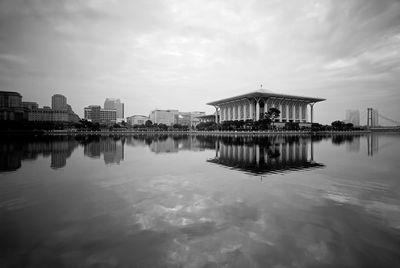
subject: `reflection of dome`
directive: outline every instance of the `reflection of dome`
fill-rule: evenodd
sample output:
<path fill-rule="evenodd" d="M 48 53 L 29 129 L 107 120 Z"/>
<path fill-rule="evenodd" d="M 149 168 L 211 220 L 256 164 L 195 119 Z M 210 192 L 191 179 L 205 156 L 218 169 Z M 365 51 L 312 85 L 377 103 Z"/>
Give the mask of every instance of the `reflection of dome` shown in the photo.
<path fill-rule="evenodd" d="M 271 94 L 274 93 L 270 90 L 262 88 L 258 88 L 260 89 L 256 90 L 257 93 L 267 93 Z"/>

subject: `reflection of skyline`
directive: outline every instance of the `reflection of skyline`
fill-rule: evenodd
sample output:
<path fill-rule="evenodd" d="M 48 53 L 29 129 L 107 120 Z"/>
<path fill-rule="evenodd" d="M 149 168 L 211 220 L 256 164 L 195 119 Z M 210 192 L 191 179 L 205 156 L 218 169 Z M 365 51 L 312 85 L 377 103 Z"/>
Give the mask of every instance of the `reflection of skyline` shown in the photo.
<path fill-rule="evenodd" d="M 62 168 L 66 165 L 66 161 L 71 155 L 74 149 L 78 146 L 78 142 L 73 138 L 66 136 L 59 136 L 50 138 L 42 136 L 36 137 L 20 137 L 16 138 L 12 137 L 3 137 L 0 143 L 1 148 L 0 157 L 0 171 L 14 171 L 20 168 L 22 160 L 33 160 L 40 156 L 45 158 L 49 156 L 51 162 L 50 167 L 54 169 Z"/>
<path fill-rule="evenodd" d="M 181 151 L 192 151 L 217 150 L 217 154 L 215 158 L 208 161 L 235 168 L 246 170 L 252 173 L 264 173 L 276 170 L 280 171 L 299 168 L 303 169 L 319 166 L 313 160 L 313 152 L 311 141 L 316 142 L 326 139 L 330 139 L 334 145 L 346 145 L 347 152 L 359 152 L 361 137 L 348 135 L 318 136 L 263 137 L 245 136 L 215 136 L 179 134 L 175 135 L 157 134 L 140 134 L 128 136 L 66 136 L 4 137 L 0 142 L 0 171 L 14 171 L 20 168 L 22 160 L 35 159 L 39 156 L 50 157 L 50 167 L 54 169 L 65 167 L 68 159 L 79 144 L 83 145 L 84 155 L 91 158 L 102 158 L 105 164 L 120 164 L 124 159 L 124 144 L 134 147 L 142 146 L 147 147 L 154 153 L 177 153 Z M 368 155 L 372 156 L 379 150 L 378 135 L 367 135 Z"/>
<path fill-rule="evenodd" d="M 313 145 L 310 139 L 298 137 L 293 137 L 287 138 L 283 137 L 277 138 L 268 138 L 266 137 L 257 139 L 251 138 L 224 139 L 216 141 L 215 149 L 216 153 L 215 158 L 207 160 L 210 162 L 255 174 L 262 174 L 276 172 L 283 172 L 291 170 L 299 170 L 323 167 L 324 165 L 314 161 Z"/>

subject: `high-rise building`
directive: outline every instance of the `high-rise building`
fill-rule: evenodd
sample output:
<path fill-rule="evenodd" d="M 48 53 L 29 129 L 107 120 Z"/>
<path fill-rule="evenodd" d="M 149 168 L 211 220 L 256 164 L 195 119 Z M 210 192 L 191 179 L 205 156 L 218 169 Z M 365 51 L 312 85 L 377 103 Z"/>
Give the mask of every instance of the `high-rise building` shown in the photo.
<path fill-rule="evenodd" d="M 149 117 L 153 124 L 164 124 L 168 126 L 171 126 L 176 123 L 175 119 L 179 112 L 178 110 L 160 110 L 156 109 L 158 110 L 154 110 L 151 112 Z"/>
<path fill-rule="evenodd" d="M 360 114 L 359 110 L 346 110 L 346 123 L 352 123 L 354 127 L 355 126 L 360 126 Z"/>
<path fill-rule="evenodd" d="M 124 103 L 121 103 L 120 99 L 108 98 L 107 97 L 104 103 L 104 109 L 107 110 L 116 110 L 117 119 L 124 119 Z"/>
<path fill-rule="evenodd" d="M 54 94 L 52 97 L 52 109 L 55 110 L 67 110 L 68 108 L 67 99 L 64 95 L 58 94 Z"/>

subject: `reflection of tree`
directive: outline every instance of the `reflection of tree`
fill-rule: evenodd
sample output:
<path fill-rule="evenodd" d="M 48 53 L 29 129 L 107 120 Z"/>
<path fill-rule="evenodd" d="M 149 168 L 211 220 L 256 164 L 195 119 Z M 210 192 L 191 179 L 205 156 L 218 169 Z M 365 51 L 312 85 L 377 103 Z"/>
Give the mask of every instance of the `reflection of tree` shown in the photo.
<path fill-rule="evenodd" d="M 339 145 L 344 144 L 346 142 L 352 142 L 353 140 L 353 136 L 351 135 L 336 135 L 332 136 L 332 144 Z"/>

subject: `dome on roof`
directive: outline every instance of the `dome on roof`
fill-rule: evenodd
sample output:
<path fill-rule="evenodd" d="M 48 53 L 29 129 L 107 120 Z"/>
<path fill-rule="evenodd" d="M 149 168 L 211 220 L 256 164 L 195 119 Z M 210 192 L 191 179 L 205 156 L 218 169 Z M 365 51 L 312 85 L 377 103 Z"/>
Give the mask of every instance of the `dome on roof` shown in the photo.
<path fill-rule="evenodd" d="M 272 91 L 267 89 L 262 88 L 258 88 L 260 89 L 256 90 L 256 92 L 261 93 L 274 93 Z"/>

